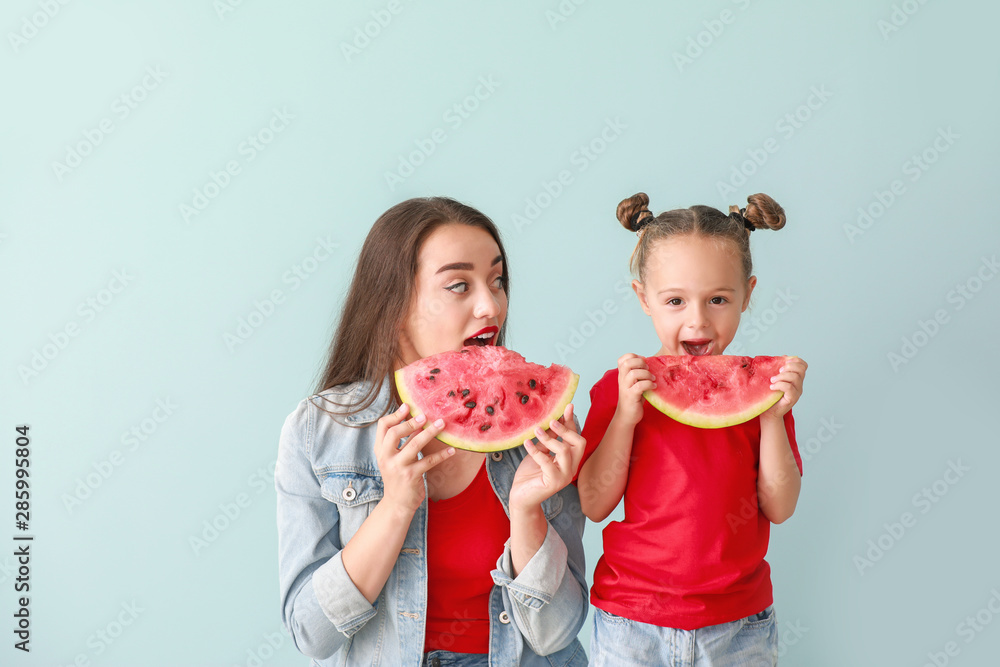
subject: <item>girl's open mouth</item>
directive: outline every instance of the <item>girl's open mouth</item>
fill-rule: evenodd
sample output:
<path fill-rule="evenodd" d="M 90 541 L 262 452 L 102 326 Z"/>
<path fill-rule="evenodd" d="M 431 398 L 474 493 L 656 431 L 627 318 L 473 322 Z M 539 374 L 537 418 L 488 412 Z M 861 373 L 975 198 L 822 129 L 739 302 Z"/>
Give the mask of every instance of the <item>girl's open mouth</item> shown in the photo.
<path fill-rule="evenodd" d="M 472 345 L 479 346 L 494 345 L 495 343 L 496 336 L 499 330 L 497 326 L 489 326 L 474 334 L 465 340 L 463 345 L 467 346 Z"/>
<path fill-rule="evenodd" d="M 682 346 L 688 355 L 697 356 L 702 356 L 711 354 L 713 347 L 712 339 L 693 339 L 686 341 L 681 341 Z"/>

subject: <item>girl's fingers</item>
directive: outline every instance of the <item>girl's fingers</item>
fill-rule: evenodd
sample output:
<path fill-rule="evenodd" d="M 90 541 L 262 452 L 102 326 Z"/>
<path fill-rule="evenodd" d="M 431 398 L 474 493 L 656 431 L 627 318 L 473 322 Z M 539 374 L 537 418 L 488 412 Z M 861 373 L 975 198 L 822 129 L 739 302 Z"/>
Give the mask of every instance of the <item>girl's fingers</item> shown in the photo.
<path fill-rule="evenodd" d="M 656 387 L 656 383 L 650 380 L 643 380 L 638 382 L 637 382 L 630 387 L 630 391 L 634 394 L 640 394 L 646 391 L 654 389 Z"/>
<path fill-rule="evenodd" d="M 789 370 L 786 368 L 783 372 L 779 372 L 778 374 L 771 377 L 771 382 L 782 381 L 792 382 L 801 381 L 803 377 L 801 373 Z"/>
<path fill-rule="evenodd" d="M 635 355 L 627 359 L 624 358 L 619 361 L 619 370 L 626 372 L 635 369 L 644 369 L 648 367 L 644 358 L 636 355 Z"/>
<path fill-rule="evenodd" d="M 639 381 L 648 380 L 652 381 L 655 380 L 655 376 L 647 369 L 643 368 L 644 369 L 634 369 L 629 372 L 626 377 L 630 382 L 634 383 Z"/>

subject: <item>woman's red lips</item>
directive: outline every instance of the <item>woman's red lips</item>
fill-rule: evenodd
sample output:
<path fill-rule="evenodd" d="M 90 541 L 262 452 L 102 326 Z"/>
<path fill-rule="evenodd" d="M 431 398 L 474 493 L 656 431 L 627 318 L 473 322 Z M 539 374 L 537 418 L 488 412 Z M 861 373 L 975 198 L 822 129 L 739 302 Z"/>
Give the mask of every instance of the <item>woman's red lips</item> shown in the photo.
<path fill-rule="evenodd" d="M 466 339 L 463 344 L 466 345 L 490 345 L 494 343 L 499 328 L 495 326 L 489 326 L 482 329 Z"/>

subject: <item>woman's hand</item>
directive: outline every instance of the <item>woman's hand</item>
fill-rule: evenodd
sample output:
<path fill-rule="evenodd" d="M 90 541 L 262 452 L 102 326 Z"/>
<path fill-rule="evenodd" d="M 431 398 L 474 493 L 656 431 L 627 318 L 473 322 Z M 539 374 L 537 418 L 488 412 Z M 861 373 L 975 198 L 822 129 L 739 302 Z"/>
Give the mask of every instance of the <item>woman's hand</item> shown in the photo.
<path fill-rule="evenodd" d="M 642 393 L 656 387 L 655 378 L 648 369 L 645 359 L 638 355 L 629 352 L 618 359 L 618 380 L 619 392 L 618 405 L 615 416 L 624 424 L 635 426 L 642 419 L 644 406 Z"/>
<path fill-rule="evenodd" d="M 537 446 L 529 439 L 523 443 L 529 455 L 518 465 L 509 495 L 510 512 L 538 508 L 542 502 L 569 484 L 576 473 L 586 446 L 586 440 L 577 432 L 573 417 L 573 405 L 569 404 L 562 418 L 550 422 L 548 431 L 537 427 L 535 432 L 539 442 Z"/>
<path fill-rule="evenodd" d="M 786 357 L 786 361 L 780 369 L 778 375 L 772 377 L 770 388 L 774 390 L 779 390 L 785 393 L 777 403 L 762 414 L 761 418 L 781 418 L 788 412 L 801 396 L 804 378 L 807 366 L 805 361 L 797 357 Z"/>
<path fill-rule="evenodd" d="M 384 486 L 383 501 L 414 513 L 424 500 L 425 494 L 423 474 L 454 454 L 456 450 L 450 447 L 418 459 L 417 454 L 444 429 L 444 421 L 439 419 L 426 429 L 420 430 L 427 419 L 423 414 L 406 421 L 410 408 L 404 403 L 394 412 L 379 419 L 377 425 L 375 451 Z M 400 447 L 400 440 L 407 437 L 406 443 Z"/>

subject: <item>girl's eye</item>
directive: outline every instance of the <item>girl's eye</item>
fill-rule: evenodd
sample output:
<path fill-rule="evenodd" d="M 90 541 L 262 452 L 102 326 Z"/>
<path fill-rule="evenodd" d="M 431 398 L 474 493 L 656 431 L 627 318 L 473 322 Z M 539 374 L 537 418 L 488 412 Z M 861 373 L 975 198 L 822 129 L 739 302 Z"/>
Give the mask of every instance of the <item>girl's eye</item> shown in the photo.
<path fill-rule="evenodd" d="M 671 305 L 678 306 L 682 304 L 682 299 L 676 297 L 668 300 L 666 304 Z"/>
<path fill-rule="evenodd" d="M 468 284 L 464 282 L 460 282 L 452 284 L 444 288 L 455 293 L 465 293 L 468 289 Z"/>
<path fill-rule="evenodd" d="M 718 296 L 711 298 L 710 303 L 714 304 L 719 305 L 723 304 L 727 302 L 727 299 L 724 297 Z"/>

